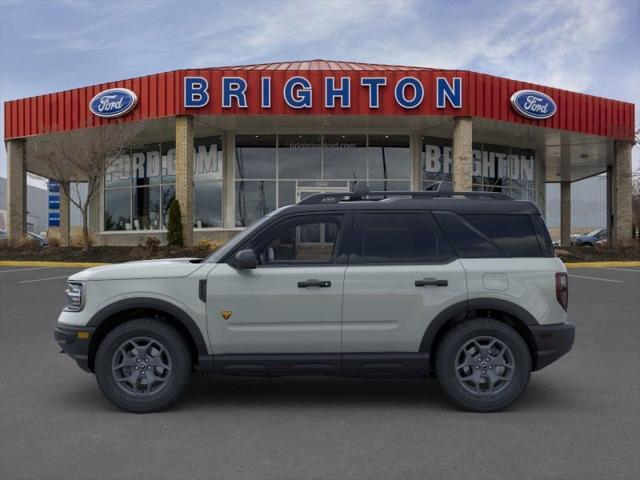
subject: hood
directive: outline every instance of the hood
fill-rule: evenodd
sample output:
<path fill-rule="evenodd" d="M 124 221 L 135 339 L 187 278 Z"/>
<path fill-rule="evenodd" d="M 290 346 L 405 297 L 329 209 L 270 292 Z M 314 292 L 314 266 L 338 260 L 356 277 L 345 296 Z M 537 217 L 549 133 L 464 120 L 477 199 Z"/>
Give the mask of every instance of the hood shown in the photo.
<path fill-rule="evenodd" d="M 176 258 L 174 259 L 165 259 L 142 261 L 137 261 L 103 266 L 86 269 L 69 277 L 69 281 L 89 281 L 143 279 L 148 278 L 178 278 L 185 277 L 194 272 L 205 264 L 193 262 L 200 260 L 196 258 Z"/>

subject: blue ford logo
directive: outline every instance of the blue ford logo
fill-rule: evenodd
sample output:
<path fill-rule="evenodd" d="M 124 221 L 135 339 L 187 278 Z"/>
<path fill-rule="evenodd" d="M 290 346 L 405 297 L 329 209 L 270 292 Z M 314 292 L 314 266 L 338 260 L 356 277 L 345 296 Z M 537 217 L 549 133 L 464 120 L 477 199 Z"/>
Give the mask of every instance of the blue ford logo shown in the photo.
<path fill-rule="evenodd" d="M 541 120 L 550 118 L 556 113 L 557 107 L 554 101 L 546 94 L 532 90 L 521 90 L 514 93 L 511 97 L 511 103 L 514 109 L 521 115 L 528 118 Z"/>
<path fill-rule="evenodd" d="M 104 90 L 93 97 L 89 104 L 89 108 L 94 115 L 105 118 L 113 118 L 122 116 L 134 109 L 138 101 L 137 95 L 131 90 L 123 88 L 115 88 Z"/>

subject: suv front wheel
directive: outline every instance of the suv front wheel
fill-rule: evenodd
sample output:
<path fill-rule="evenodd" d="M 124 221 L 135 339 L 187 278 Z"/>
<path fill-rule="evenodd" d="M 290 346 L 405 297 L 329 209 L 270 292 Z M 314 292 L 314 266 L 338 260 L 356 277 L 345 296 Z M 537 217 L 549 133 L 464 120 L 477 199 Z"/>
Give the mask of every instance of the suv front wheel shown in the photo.
<path fill-rule="evenodd" d="M 171 326 L 152 319 L 135 319 L 120 325 L 107 334 L 100 344 L 95 359 L 95 372 L 98 384 L 105 396 L 116 406 L 126 411 L 137 413 L 148 413 L 163 410 L 175 401 L 183 391 L 190 378 L 192 367 L 189 349 L 180 333 Z"/>
<path fill-rule="evenodd" d="M 531 369 L 531 358 L 529 350 L 523 339 L 513 328 L 496 320 L 481 318 L 468 320 L 456 326 L 446 333 L 437 351 L 436 360 L 436 371 L 437 377 L 446 395 L 459 406 L 470 411 L 483 412 L 498 411 L 510 405 L 523 393 L 529 381 Z"/>

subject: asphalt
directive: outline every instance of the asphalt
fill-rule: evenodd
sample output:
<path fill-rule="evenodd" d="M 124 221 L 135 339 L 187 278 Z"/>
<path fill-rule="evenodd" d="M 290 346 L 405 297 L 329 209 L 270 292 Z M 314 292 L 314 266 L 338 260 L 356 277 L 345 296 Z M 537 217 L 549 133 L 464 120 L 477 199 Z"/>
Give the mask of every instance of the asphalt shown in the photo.
<path fill-rule="evenodd" d="M 570 271 L 570 315 L 576 322 L 577 336 L 573 351 L 560 361 L 533 375 L 525 395 L 508 411 L 494 414 L 475 414 L 457 410 L 444 397 L 435 381 L 316 378 L 286 378 L 274 379 L 195 377 L 181 401 L 170 411 L 147 415 L 123 414 L 102 397 L 92 375 L 82 372 L 53 342 L 52 331 L 63 300 L 64 278 L 76 269 L 4 267 L 0 269 L 0 478 L 5 479 L 310 479 L 564 479 L 640 479 L 640 268 L 574 269 Z"/>

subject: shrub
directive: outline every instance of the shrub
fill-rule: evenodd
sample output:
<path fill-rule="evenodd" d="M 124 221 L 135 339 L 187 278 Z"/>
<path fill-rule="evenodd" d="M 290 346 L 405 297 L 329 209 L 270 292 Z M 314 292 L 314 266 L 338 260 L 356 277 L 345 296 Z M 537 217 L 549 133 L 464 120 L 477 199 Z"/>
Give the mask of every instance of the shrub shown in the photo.
<path fill-rule="evenodd" d="M 218 240 L 210 240 L 206 239 L 198 242 L 196 249 L 206 254 L 211 253 L 215 251 L 221 247 L 225 243 Z"/>
<path fill-rule="evenodd" d="M 146 255 L 147 251 L 142 247 L 135 247 L 130 250 L 130 251 L 128 256 L 130 260 L 134 261 L 138 260 L 142 260 L 146 259 Z"/>
<path fill-rule="evenodd" d="M 183 247 L 183 236 L 180 206 L 178 200 L 174 199 L 169 208 L 167 231 L 167 242 L 169 246 Z"/>
<path fill-rule="evenodd" d="M 148 256 L 155 256 L 158 254 L 160 247 L 161 242 L 158 238 L 154 237 L 147 237 L 144 242 L 144 247 L 147 251 Z"/>
<path fill-rule="evenodd" d="M 18 244 L 18 247 L 25 250 L 30 251 L 35 251 L 40 249 L 40 246 L 37 240 L 25 236 Z"/>
<path fill-rule="evenodd" d="M 56 248 L 60 247 L 60 242 L 59 238 L 54 237 L 48 239 L 48 246 L 51 247 Z"/>

